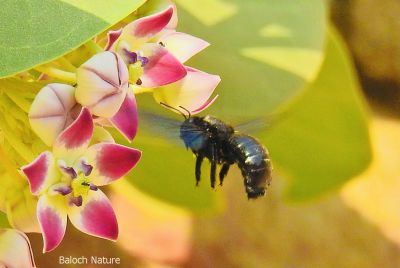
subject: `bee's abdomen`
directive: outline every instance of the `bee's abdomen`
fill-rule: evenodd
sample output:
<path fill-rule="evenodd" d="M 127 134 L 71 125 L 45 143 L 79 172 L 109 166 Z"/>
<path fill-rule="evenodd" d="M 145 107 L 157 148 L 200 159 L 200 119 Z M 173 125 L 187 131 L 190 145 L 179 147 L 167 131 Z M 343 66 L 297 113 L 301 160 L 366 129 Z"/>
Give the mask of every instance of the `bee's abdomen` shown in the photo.
<path fill-rule="evenodd" d="M 233 151 L 232 150 L 232 155 L 239 167 L 244 178 L 244 182 L 246 189 L 249 198 L 256 198 L 265 194 L 265 190 L 271 179 L 272 167 L 268 152 L 256 139 L 250 136 L 246 135 L 235 134 L 230 138 L 229 142 Z"/>

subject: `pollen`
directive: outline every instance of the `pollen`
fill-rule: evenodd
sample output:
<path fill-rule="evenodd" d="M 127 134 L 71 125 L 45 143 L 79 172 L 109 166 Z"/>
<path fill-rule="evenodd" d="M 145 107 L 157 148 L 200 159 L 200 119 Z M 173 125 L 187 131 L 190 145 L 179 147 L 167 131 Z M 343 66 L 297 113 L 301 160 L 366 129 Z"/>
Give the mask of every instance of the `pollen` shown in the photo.
<path fill-rule="evenodd" d="M 81 173 L 82 174 L 78 174 L 77 178 L 72 180 L 71 185 L 72 191 L 72 195 L 75 197 L 82 196 L 86 196 L 88 193 L 90 189 L 90 180 L 85 176 Z"/>
<path fill-rule="evenodd" d="M 131 83 L 136 84 L 136 83 L 143 74 L 143 69 L 141 61 L 137 61 L 136 63 L 130 64 L 128 69 L 129 71 L 129 80 Z"/>

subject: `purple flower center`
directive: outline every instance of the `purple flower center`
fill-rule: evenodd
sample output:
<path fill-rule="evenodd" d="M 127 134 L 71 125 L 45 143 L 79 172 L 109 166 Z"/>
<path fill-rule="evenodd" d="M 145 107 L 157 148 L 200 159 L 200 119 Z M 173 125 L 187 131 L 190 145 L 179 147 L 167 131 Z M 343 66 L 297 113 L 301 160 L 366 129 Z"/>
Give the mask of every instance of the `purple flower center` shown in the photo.
<path fill-rule="evenodd" d="M 144 67 L 149 61 L 150 60 L 146 57 L 143 57 L 137 54 L 136 52 L 130 51 L 124 48 L 123 50 L 126 61 L 127 59 L 127 64 L 133 64 L 139 61 L 141 62 L 141 67 Z"/>
<path fill-rule="evenodd" d="M 78 164 L 76 170 L 72 167 L 65 166 L 65 164 L 60 164 L 60 169 L 72 179 L 69 186 L 67 185 L 63 185 L 53 190 L 64 196 L 68 195 L 70 205 L 82 206 L 83 201 L 83 197 L 87 195 L 89 190 L 97 191 L 98 187 L 92 183 L 90 181 L 87 177 L 90 175 L 93 170 L 93 166 L 87 163 L 85 159 L 81 159 Z"/>
<path fill-rule="evenodd" d="M 71 196 L 69 200 L 69 202 L 72 206 L 72 204 L 77 206 L 78 207 L 82 206 L 83 200 L 82 196 L 78 196 L 78 197 Z"/>

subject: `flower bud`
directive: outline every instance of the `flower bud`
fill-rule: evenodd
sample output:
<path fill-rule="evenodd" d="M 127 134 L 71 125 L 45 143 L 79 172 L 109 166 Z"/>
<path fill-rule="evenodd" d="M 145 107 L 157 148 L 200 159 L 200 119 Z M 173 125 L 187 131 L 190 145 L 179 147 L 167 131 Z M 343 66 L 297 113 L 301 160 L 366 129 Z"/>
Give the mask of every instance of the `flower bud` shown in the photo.
<path fill-rule="evenodd" d="M 46 86 L 38 93 L 31 106 L 29 113 L 29 121 L 34 132 L 49 146 L 51 146 L 56 138 L 67 126 L 71 124 L 74 119 L 74 111 L 80 109 L 75 100 L 75 88 L 69 85 L 63 84 L 53 83 Z"/>
<path fill-rule="evenodd" d="M 129 78 L 128 69 L 126 65 L 118 54 L 110 51 L 106 51 L 95 55 L 77 69 L 77 88 L 75 93 L 76 101 L 90 110 L 92 114 L 101 117 L 110 118 L 116 114 L 125 98 L 129 84 L 128 83 Z"/>

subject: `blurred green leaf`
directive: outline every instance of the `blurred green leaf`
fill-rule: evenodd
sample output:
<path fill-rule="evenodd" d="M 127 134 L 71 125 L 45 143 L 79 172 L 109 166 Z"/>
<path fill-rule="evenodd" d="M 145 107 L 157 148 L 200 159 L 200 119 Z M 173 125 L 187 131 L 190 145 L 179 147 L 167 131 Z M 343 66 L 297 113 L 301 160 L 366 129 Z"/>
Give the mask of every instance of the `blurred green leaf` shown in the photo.
<path fill-rule="evenodd" d="M 326 57 L 318 77 L 306 90 L 306 92 L 289 107 L 279 122 L 269 131 L 261 135 L 262 141 L 269 148 L 274 165 L 291 179 L 288 191 L 288 198 L 295 200 L 310 198 L 337 187 L 347 180 L 361 171 L 367 166 L 371 159 L 371 152 L 367 125 L 366 106 L 359 88 L 354 70 L 344 44 L 339 35 L 333 29 L 329 35 L 326 51 Z"/>
<path fill-rule="evenodd" d="M 229 0 L 187 1 L 178 1 L 179 23 L 178 29 L 202 38 L 210 42 L 211 46 L 202 53 L 191 59 L 187 64 L 211 73 L 220 74 L 222 81 L 217 91 L 220 97 L 206 112 L 231 122 L 236 122 L 258 117 L 272 111 L 284 102 L 296 95 L 308 82 L 314 78 L 320 67 L 322 61 L 326 26 L 326 11 L 323 1 L 315 0 L 294 1 L 290 0 L 257 0 L 251 1 Z M 228 6 L 228 9 L 222 10 L 217 6 Z M 242 111 L 246 106 L 246 113 Z"/>
<path fill-rule="evenodd" d="M 7 215 L 5 213 L 1 212 L 0 213 L 0 228 L 10 228 L 10 226 L 8 222 Z"/>
<path fill-rule="evenodd" d="M 176 0 L 177 3 L 186 10 L 197 19 L 203 23 L 203 24 L 212 26 L 227 19 L 236 14 L 238 10 L 238 6 L 228 1 L 218 0 L 204 0 L 200 1 L 194 0 Z"/>
<path fill-rule="evenodd" d="M 0 65 L 0 77 L 8 76 L 31 68 L 35 66 L 52 60 L 70 51 L 84 43 L 97 34 L 105 30 L 125 17 L 139 7 L 146 0 L 88 0 L 84 1 L 76 0 L 39 0 L 31 1 L 16 0 L 12 1 L 1 1 L 0 17 L 2 18 L 2 25 L 0 33 L 0 56 L 1 60 Z"/>

